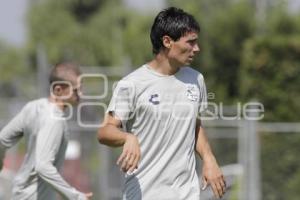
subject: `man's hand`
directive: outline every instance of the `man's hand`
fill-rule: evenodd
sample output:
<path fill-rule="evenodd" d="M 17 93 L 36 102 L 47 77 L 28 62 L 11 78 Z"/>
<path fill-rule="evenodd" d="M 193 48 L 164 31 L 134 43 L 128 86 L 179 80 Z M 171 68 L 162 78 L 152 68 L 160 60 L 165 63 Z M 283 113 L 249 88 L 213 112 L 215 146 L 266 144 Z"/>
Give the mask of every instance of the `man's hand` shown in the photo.
<path fill-rule="evenodd" d="M 203 185 L 202 190 L 203 190 L 209 185 L 211 186 L 215 196 L 218 198 L 220 198 L 225 194 L 226 186 L 225 180 L 221 170 L 218 165 L 215 159 L 214 158 L 210 158 L 206 160 L 202 160 L 204 161 L 203 170 L 202 168 L 203 181 Z"/>
<path fill-rule="evenodd" d="M 138 167 L 138 163 L 140 159 L 140 148 L 138 140 L 136 136 L 132 134 L 127 134 L 126 139 L 126 140 L 123 147 L 123 151 L 118 160 L 117 163 L 120 167 L 123 172 L 132 172 Z"/>
<path fill-rule="evenodd" d="M 89 192 L 91 193 L 86 193 L 85 192 L 86 200 L 90 200 L 93 195 L 93 193 Z"/>

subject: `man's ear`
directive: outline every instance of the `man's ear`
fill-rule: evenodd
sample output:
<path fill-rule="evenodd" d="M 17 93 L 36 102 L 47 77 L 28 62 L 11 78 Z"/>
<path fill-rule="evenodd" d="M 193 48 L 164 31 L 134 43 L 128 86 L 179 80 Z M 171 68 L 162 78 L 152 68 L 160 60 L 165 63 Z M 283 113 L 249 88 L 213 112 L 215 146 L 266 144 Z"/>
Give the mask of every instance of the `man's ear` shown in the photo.
<path fill-rule="evenodd" d="M 164 46 L 166 49 L 170 49 L 171 48 L 174 41 L 173 40 L 170 36 L 166 35 L 162 37 L 162 42 Z"/>
<path fill-rule="evenodd" d="M 55 85 L 54 84 L 53 89 L 52 91 L 54 96 L 59 96 L 57 97 L 62 96 L 62 89 L 61 85 Z"/>

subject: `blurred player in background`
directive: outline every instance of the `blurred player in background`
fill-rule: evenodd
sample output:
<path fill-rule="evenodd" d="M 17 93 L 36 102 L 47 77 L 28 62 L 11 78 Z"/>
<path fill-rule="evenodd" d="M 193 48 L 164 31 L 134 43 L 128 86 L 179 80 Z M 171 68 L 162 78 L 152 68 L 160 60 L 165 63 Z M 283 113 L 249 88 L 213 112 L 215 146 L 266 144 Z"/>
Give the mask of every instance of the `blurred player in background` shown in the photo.
<path fill-rule="evenodd" d="M 25 138 L 27 150 L 23 163 L 16 176 L 13 185 L 13 200 L 52 200 L 56 199 L 56 193 L 58 193 L 68 200 L 89 200 L 93 193 L 84 194 L 69 185 L 58 172 L 63 163 L 67 145 L 68 129 L 64 115 L 67 105 L 76 105 L 79 101 L 79 97 L 78 93 L 80 88 L 79 78 L 80 72 L 79 68 L 74 63 L 60 63 L 53 67 L 50 76 L 50 89 L 51 93 L 48 98 L 43 98 L 29 102 L 24 107 L 0 132 L 0 168 L 1 170 L 5 150 L 13 146 L 23 137 Z"/>
<path fill-rule="evenodd" d="M 195 151 L 199 154 L 203 161 L 202 175 L 204 184 L 203 189 L 210 185 L 216 197 L 222 197 L 225 192 L 225 181 L 222 173 L 212 152 L 202 125 L 198 115 L 206 109 L 206 88 L 202 74 L 189 67 L 194 57 L 200 50 L 197 41 L 200 28 L 193 16 L 180 9 L 172 7 L 160 12 L 155 19 L 152 27 L 150 36 L 153 48 L 154 59 L 136 70 L 121 80 L 116 87 L 107 111 L 104 122 L 98 132 L 98 141 L 109 146 L 123 146 L 123 151 L 117 162 L 126 174 L 123 200 L 200 200 L 200 187 L 199 180 L 196 170 L 196 164 Z"/>

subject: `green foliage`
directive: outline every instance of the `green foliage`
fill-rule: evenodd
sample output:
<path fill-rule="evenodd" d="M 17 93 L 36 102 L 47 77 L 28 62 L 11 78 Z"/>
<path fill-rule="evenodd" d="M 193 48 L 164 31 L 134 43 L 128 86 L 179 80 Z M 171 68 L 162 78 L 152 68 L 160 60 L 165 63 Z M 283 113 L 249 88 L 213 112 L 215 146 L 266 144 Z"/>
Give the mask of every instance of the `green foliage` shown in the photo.
<path fill-rule="evenodd" d="M 287 134 L 278 133 L 277 135 L 264 133 L 262 139 L 262 164 L 261 162 L 262 170 L 262 177 L 263 195 L 263 199 L 268 200 L 277 200 L 282 199 L 295 200 L 299 198 L 300 176 L 299 177 L 300 159 L 298 153 L 300 150 L 299 142 L 300 138 L 299 133 L 285 133 Z"/>
<path fill-rule="evenodd" d="M 300 72 L 300 62 L 299 58 L 300 52 L 300 42 L 299 31 L 300 25 L 298 16 L 289 15 L 281 8 L 269 14 L 265 32 L 260 36 L 254 37 L 248 40 L 245 44 L 242 56 L 242 64 L 240 68 L 240 75 L 241 81 L 240 90 L 241 98 L 247 100 L 254 98 L 264 104 L 265 110 L 265 121 L 300 121 L 299 115 L 297 114 L 300 110 L 299 102 L 300 98 L 299 92 L 300 82 L 299 76 Z M 298 199 L 300 186 L 299 165 L 300 162 L 298 154 L 299 150 L 299 133 L 287 133 L 283 135 L 263 134 L 261 138 L 262 161 L 261 165 L 262 169 L 262 173 L 263 199 L 269 200 L 286 199 Z"/>
<path fill-rule="evenodd" d="M 79 4 L 78 1 L 68 1 L 66 0 L 61 2 L 49 1 L 37 5 L 33 7 L 30 13 L 29 18 L 31 42 L 31 50 L 33 55 L 37 44 L 42 43 L 46 48 L 48 58 L 50 63 L 55 63 L 61 60 L 74 60 L 85 65 L 95 66 L 100 65 L 104 66 L 119 65 L 123 64 L 125 58 L 129 56 L 134 64 L 142 64 L 145 59 L 150 59 L 151 54 L 150 43 L 145 43 L 146 38 L 150 25 L 149 17 L 131 13 L 125 9 L 119 1 L 108 1 L 100 3 L 96 9 L 90 9 L 88 14 L 80 14 L 77 6 L 90 7 L 90 4 L 84 5 Z M 55 9 L 55 15 L 48 14 Z M 40 26 L 45 23 L 48 26 Z M 92 5 L 96 4 L 93 0 Z"/>
<path fill-rule="evenodd" d="M 152 59 L 153 56 L 152 51 L 152 47 L 150 39 L 150 31 L 153 19 L 153 17 L 151 16 L 139 16 L 136 14 L 132 14 L 128 17 L 127 21 L 127 25 L 124 31 L 123 42 L 124 40 L 124 50 L 125 54 L 131 61 L 134 67 L 135 66 L 140 66 L 146 62 Z"/>
<path fill-rule="evenodd" d="M 22 56 L 22 52 L 19 50 L 8 46 L 3 44 L 0 44 L 0 70 L 1 68 L 0 78 L 1 82 L 8 82 L 16 78 L 17 75 L 26 72 L 26 67 L 22 66 L 24 57 Z"/>
<path fill-rule="evenodd" d="M 26 61 L 26 58 L 22 49 L 19 49 L 11 47 L 7 45 L 3 44 L 0 43 L 0 96 L 11 97 L 12 97 L 16 96 L 18 92 L 16 87 L 15 87 L 17 82 L 24 81 L 26 75 L 30 73 L 30 70 Z M 24 87 L 25 83 L 23 83 Z"/>
<path fill-rule="evenodd" d="M 287 12 L 286 4 L 282 6 L 279 6 L 270 11 L 270 13 L 268 14 L 266 19 L 267 23 L 265 24 L 266 34 L 271 35 L 284 35 L 286 36 L 298 34 L 300 33 L 300 22 L 299 13 L 297 17 L 297 15 L 292 15 Z"/>
<path fill-rule="evenodd" d="M 224 9 L 214 15 L 209 21 L 206 28 L 208 33 L 204 39 L 205 43 L 204 47 L 204 51 L 209 51 L 210 56 L 206 59 L 207 65 L 207 73 L 211 74 L 209 82 L 214 90 L 219 101 L 227 102 L 231 102 L 239 97 L 238 89 L 239 87 L 239 68 L 241 64 L 241 55 L 244 42 L 254 34 L 254 22 L 252 17 L 253 13 L 248 4 L 241 3 L 231 5 L 228 9 Z"/>
<path fill-rule="evenodd" d="M 299 57 L 300 51 L 300 37 L 298 36 L 289 37 L 283 36 L 275 36 L 269 37 L 257 38 L 248 41 L 245 47 L 244 54 L 243 68 L 241 70 L 241 86 L 240 91 L 244 99 L 255 98 L 264 104 L 266 112 L 265 115 L 265 120 L 270 121 L 299 121 L 300 117 L 296 111 L 300 111 L 300 104 L 299 106 L 300 96 L 299 91 L 300 81 L 299 77 L 300 71 L 299 67 L 300 63 Z"/>
<path fill-rule="evenodd" d="M 79 28 L 74 21 L 72 15 L 64 10 L 64 7 L 57 1 L 51 1 L 46 4 L 38 4 L 33 6 L 30 11 L 29 20 L 29 28 L 30 32 L 31 46 L 32 54 L 36 53 L 36 48 L 41 42 L 46 48 L 48 57 L 50 62 L 55 63 L 59 60 L 63 59 L 66 54 L 71 54 L 72 48 L 72 43 L 78 37 L 80 31 Z"/>

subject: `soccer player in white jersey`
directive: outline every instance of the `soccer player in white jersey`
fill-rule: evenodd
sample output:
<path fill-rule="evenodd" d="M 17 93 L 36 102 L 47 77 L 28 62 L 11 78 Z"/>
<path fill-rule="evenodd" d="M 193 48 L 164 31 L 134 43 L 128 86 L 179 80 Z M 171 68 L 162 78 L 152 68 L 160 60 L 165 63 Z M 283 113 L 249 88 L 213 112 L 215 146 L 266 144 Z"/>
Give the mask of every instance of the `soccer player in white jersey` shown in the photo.
<path fill-rule="evenodd" d="M 155 19 L 152 27 L 150 36 L 153 48 L 154 59 L 136 70 L 121 80 L 115 89 L 103 123 L 98 132 L 98 139 L 100 143 L 110 146 L 123 146 L 123 151 L 117 162 L 125 173 L 125 179 L 123 195 L 123 200 L 200 200 L 200 186 L 196 168 L 195 152 L 199 154 L 203 161 L 203 167 L 202 171 L 204 186 L 210 185 L 216 197 L 222 197 L 225 192 L 225 181 L 222 173 L 212 152 L 200 120 L 198 116 L 206 107 L 206 89 L 202 74 L 189 67 L 194 57 L 200 50 L 197 41 L 200 28 L 193 16 L 180 9 L 172 7 L 160 12 Z"/>
<path fill-rule="evenodd" d="M 65 152 L 67 146 L 68 130 L 64 113 L 66 109 L 66 105 L 76 105 L 79 101 L 78 91 L 80 86 L 78 82 L 80 73 L 79 69 L 75 64 L 69 63 L 60 63 L 53 67 L 50 75 L 51 93 L 48 98 L 43 98 L 29 102 L 24 107 L 0 132 L 0 169 L 1 169 L 5 150 L 17 143 L 23 136 L 26 142 L 27 150 L 23 163 L 16 176 L 13 185 L 13 191 L 12 200 L 55 200 L 58 193 L 65 199 L 72 200 L 89 200 L 93 193 L 84 194 L 69 185 L 58 172 L 63 163 Z"/>

